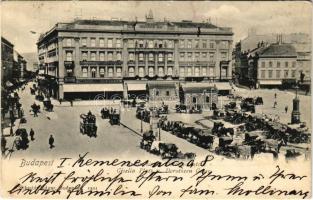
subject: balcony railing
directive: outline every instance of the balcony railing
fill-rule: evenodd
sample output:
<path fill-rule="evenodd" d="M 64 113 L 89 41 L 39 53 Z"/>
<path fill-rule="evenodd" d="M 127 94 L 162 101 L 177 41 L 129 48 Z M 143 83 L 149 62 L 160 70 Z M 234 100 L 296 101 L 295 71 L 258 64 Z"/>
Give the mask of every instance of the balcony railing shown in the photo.
<path fill-rule="evenodd" d="M 80 65 L 121 65 L 123 62 L 119 60 L 117 61 L 80 61 Z"/>
<path fill-rule="evenodd" d="M 74 66 L 74 61 L 64 61 L 64 64 L 65 68 L 73 68 Z"/>
<path fill-rule="evenodd" d="M 76 77 L 74 76 L 69 77 L 71 76 L 66 76 L 68 77 L 64 77 L 64 83 L 76 83 Z"/>

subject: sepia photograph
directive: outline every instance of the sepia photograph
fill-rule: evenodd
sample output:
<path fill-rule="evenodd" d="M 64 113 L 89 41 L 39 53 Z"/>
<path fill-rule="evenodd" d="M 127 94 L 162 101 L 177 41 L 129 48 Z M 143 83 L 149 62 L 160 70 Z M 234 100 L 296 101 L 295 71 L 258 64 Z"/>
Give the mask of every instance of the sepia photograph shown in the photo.
<path fill-rule="evenodd" d="M 86 199 L 91 198 L 114 199 L 209 199 L 311 199 L 311 163 L 312 101 L 311 97 L 312 41 L 312 3 L 306 1 L 94 1 L 2 1 L 1 5 L 1 164 L 0 177 L 1 199 Z"/>

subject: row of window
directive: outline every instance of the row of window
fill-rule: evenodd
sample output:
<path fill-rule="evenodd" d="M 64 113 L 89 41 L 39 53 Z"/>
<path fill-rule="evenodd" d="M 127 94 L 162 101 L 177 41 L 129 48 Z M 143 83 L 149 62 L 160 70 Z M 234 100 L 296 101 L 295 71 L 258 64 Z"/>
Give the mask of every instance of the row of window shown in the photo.
<path fill-rule="evenodd" d="M 107 74 L 106 76 L 105 73 L 105 68 L 103 67 L 98 67 L 100 68 L 94 67 L 90 67 L 88 72 L 88 67 L 82 67 L 82 77 L 87 77 L 91 76 L 92 78 L 101 77 L 106 77 L 104 76 L 111 77 L 122 77 L 122 68 L 117 66 L 114 74 L 114 68 L 112 67 L 108 67 Z M 89 74 L 90 72 L 90 76 Z"/>
<path fill-rule="evenodd" d="M 292 68 L 295 68 L 296 66 L 296 61 L 292 61 L 291 63 L 287 61 L 283 62 L 277 61 L 275 67 L 274 64 L 276 62 L 271 61 L 267 62 L 263 61 L 261 63 L 261 67 L 263 68 L 267 67 L 271 68 L 273 67 L 280 68 L 283 64 L 285 68 L 289 68 L 287 67 L 292 66 Z"/>
<path fill-rule="evenodd" d="M 103 52 L 99 52 L 99 58 L 97 58 L 97 52 L 90 52 L 90 59 L 88 56 L 88 52 L 86 51 L 82 51 L 81 55 L 81 59 L 84 61 L 90 60 L 93 61 L 99 60 L 100 61 L 105 61 L 105 60 L 109 61 L 118 60 L 122 60 L 122 53 L 120 52 L 106 52 L 108 53 Z M 104 57 L 107 56 L 106 58 Z"/>
<path fill-rule="evenodd" d="M 275 70 L 276 74 L 275 72 L 275 77 L 278 78 L 288 78 L 289 76 L 289 70 Z M 267 71 L 268 76 L 267 78 L 273 78 L 273 70 L 266 70 L 261 70 L 261 78 L 266 78 L 266 71 Z M 296 70 L 292 70 L 291 73 L 291 78 L 296 78 Z M 283 72 L 283 76 L 282 77 L 281 72 Z"/>
<path fill-rule="evenodd" d="M 122 77 L 122 67 L 108 67 L 107 70 L 107 74 L 105 74 L 105 67 L 99 67 L 95 66 L 87 67 L 82 66 L 82 77 L 90 77 L 94 78 L 99 77 Z M 209 67 L 207 70 L 207 67 L 203 66 L 204 67 L 199 66 L 197 67 L 180 67 L 179 73 L 181 77 L 192 76 L 196 76 L 194 77 L 201 76 L 214 76 L 214 67 Z M 166 72 L 164 67 L 158 67 L 156 73 L 154 67 L 149 67 L 147 72 L 145 74 L 145 68 L 143 67 L 138 67 L 138 76 L 143 78 L 146 74 L 147 75 L 151 77 L 157 75 L 161 77 L 165 76 L 165 74 L 169 76 L 173 76 L 174 72 L 172 67 L 167 67 L 167 71 Z M 128 76 L 130 77 L 134 77 L 136 76 L 135 67 L 128 67 Z M 67 69 L 67 72 L 68 76 L 71 76 L 73 72 L 72 69 Z"/>
<path fill-rule="evenodd" d="M 154 53 L 149 53 L 148 55 L 147 53 L 148 59 L 148 61 L 153 61 L 157 58 L 158 61 L 161 62 L 165 61 L 165 55 L 164 53 L 152 54 Z M 128 60 L 130 61 L 134 61 L 135 59 L 135 54 L 131 52 L 129 54 Z M 167 61 L 171 61 L 175 60 L 173 58 L 173 53 L 167 53 Z M 144 53 L 139 53 L 138 55 L 138 59 L 139 61 L 143 61 L 145 60 L 144 57 Z"/>
<path fill-rule="evenodd" d="M 129 39 L 127 42 L 127 47 L 130 48 L 166 48 L 174 48 L 174 41 L 172 40 L 153 40 L 133 39 Z M 120 48 L 123 46 L 122 41 L 121 39 L 117 38 L 97 38 L 92 38 L 81 38 L 80 42 L 81 46 L 96 47 Z M 198 39 L 181 39 L 183 40 L 179 40 L 179 48 L 197 48 L 195 49 L 201 48 L 208 49 L 206 48 L 215 49 L 216 47 L 216 42 L 214 41 L 209 41 L 205 39 L 200 40 Z M 65 39 L 64 40 L 64 46 L 70 47 L 74 46 L 74 39 L 72 38 L 67 38 Z M 229 45 L 228 41 L 222 41 L 219 43 L 219 47 L 223 49 L 228 49 Z"/>
<path fill-rule="evenodd" d="M 90 52 L 90 58 L 88 55 L 88 51 L 82 51 L 81 54 L 81 58 L 84 62 L 85 61 L 89 60 L 94 61 L 98 60 L 101 61 L 109 60 L 107 61 L 118 60 L 122 60 L 122 53 L 120 52 L 99 52 L 99 58 L 97 58 L 97 52 Z M 181 52 L 180 55 L 180 61 L 204 60 L 208 59 L 208 53 L 203 51 L 200 55 L 200 52 L 190 52 L 184 53 L 186 52 Z M 157 58 L 158 61 L 161 62 L 165 61 L 165 55 L 164 53 L 152 54 L 154 53 L 149 53 L 147 54 L 148 58 L 148 61 L 153 61 Z M 66 61 L 73 61 L 73 52 L 71 51 L 66 51 Z M 131 52 L 129 54 L 128 60 L 130 61 L 134 61 L 135 59 L 135 54 Z M 173 53 L 167 53 L 167 61 L 173 61 Z M 139 61 L 144 61 L 144 53 L 139 53 L 138 58 Z M 209 55 L 209 60 L 214 60 L 215 53 L 210 51 Z M 227 52 L 221 52 L 221 59 L 227 59 Z"/>
<path fill-rule="evenodd" d="M 208 57 L 209 59 L 210 60 L 214 60 L 215 56 L 215 53 L 213 52 L 208 52 L 210 53 L 204 52 L 181 52 L 180 55 L 180 61 L 186 61 L 199 60 L 207 60 Z M 221 59 L 226 60 L 228 59 L 227 56 L 228 55 L 227 52 L 221 52 L 220 55 Z"/>

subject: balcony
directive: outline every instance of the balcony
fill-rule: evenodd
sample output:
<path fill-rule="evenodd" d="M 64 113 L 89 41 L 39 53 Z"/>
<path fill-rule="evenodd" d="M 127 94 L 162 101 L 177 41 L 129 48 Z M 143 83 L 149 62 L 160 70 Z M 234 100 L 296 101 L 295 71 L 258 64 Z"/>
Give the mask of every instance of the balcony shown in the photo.
<path fill-rule="evenodd" d="M 74 68 L 74 61 L 64 61 L 64 64 L 65 68 L 68 68 L 66 69 L 70 68 Z"/>
<path fill-rule="evenodd" d="M 122 83 L 122 77 L 112 77 L 110 78 L 77 78 L 76 83 Z"/>
<path fill-rule="evenodd" d="M 80 61 L 80 65 L 121 65 L 123 62 L 119 60 L 115 61 Z"/>
<path fill-rule="evenodd" d="M 126 63 L 129 65 L 135 65 L 135 61 L 134 60 L 130 60 Z"/>
<path fill-rule="evenodd" d="M 76 77 L 74 76 L 69 77 L 71 76 L 66 76 L 68 77 L 64 77 L 64 83 L 76 83 Z"/>

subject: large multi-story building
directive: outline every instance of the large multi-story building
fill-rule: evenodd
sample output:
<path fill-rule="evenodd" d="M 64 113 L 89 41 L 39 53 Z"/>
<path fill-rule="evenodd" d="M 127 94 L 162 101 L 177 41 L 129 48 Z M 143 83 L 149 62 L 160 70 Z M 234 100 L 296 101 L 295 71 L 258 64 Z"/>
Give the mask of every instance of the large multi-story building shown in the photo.
<path fill-rule="evenodd" d="M 230 64 L 232 49 L 232 43 L 233 33 L 231 28 L 218 27 L 210 23 L 199 23 L 188 21 L 174 22 L 166 21 L 160 22 L 154 20 L 151 11 L 144 21 L 90 20 L 76 20 L 70 23 L 58 23 L 49 31 L 40 37 L 38 43 L 39 69 L 51 81 L 56 83 L 50 92 L 57 98 L 80 98 L 87 97 L 91 98 L 100 93 L 104 93 L 106 98 L 118 94 L 122 95 L 139 94 L 147 89 L 146 85 L 161 82 L 174 85 L 180 82 L 216 82 L 231 79 L 232 71 Z M 172 91 L 158 92 L 158 88 L 153 87 L 156 94 L 172 95 Z M 159 89 L 166 90 L 164 84 Z"/>
<path fill-rule="evenodd" d="M 255 64 L 251 65 L 253 59 L 258 59 L 258 55 L 262 50 L 265 47 L 271 44 L 275 44 L 279 43 L 288 44 L 286 51 L 290 50 L 292 48 L 296 53 L 296 71 L 295 77 L 291 76 L 294 72 L 293 70 L 284 80 L 300 79 L 302 75 L 304 80 L 299 83 L 307 88 L 310 87 L 311 77 L 311 39 L 309 35 L 302 33 L 280 34 L 279 35 L 275 34 L 257 35 L 255 31 L 250 31 L 247 37 L 236 44 L 233 54 L 235 55 L 234 62 L 234 69 L 237 79 L 239 83 L 249 85 L 257 83 L 255 79 L 249 76 L 248 69 L 252 70 L 257 71 Z M 284 76 L 280 77 L 284 79 Z M 291 44 L 293 47 L 290 47 Z"/>
<path fill-rule="evenodd" d="M 12 73 L 14 61 L 13 56 L 14 49 L 14 45 L 3 37 L 1 37 L 1 78 L 2 86 L 9 85 L 13 84 L 12 83 Z"/>
<path fill-rule="evenodd" d="M 298 78 L 299 80 L 298 73 L 299 74 L 296 63 L 297 58 L 297 54 L 295 48 L 290 44 L 284 44 L 279 43 L 275 44 L 271 44 L 262 51 L 258 57 L 257 64 L 257 86 L 280 86 L 286 83 L 295 83 Z"/>

